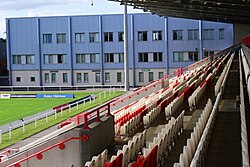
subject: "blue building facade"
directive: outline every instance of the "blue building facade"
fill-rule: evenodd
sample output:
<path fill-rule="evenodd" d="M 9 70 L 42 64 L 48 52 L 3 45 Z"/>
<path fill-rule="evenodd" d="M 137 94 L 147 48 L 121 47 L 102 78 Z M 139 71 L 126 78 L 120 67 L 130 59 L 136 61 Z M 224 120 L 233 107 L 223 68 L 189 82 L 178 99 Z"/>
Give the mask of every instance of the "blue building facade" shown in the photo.
<path fill-rule="evenodd" d="M 6 19 L 7 39 L 7 48 L 8 68 L 10 72 L 10 85 L 17 86 L 40 86 L 63 85 L 67 86 L 84 85 L 120 85 L 124 83 L 123 66 L 123 15 L 116 14 L 114 15 L 67 16 L 52 17 L 12 18 Z M 128 14 L 128 30 L 130 86 L 137 86 L 143 85 L 153 80 L 161 78 L 165 74 L 170 73 L 177 68 L 184 67 L 209 55 L 215 53 L 228 47 L 233 44 L 233 24 L 175 18 L 170 17 L 165 18 L 150 14 Z"/>

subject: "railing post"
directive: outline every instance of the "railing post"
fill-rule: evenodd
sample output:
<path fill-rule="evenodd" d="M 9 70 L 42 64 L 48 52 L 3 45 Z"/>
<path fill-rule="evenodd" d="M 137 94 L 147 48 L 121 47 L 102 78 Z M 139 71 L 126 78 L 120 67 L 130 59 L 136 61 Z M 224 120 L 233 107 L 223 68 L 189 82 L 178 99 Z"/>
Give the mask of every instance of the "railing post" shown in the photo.
<path fill-rule="evenodd" d="M 23 128 L 23 133 L 25 133 L 25 123 L 23 121 L 22 130 Z"/>
<path fill-rule="evenodd" d="M 86 102 L 84 98 L 84 108 L 86 106 Z"/>
<path fill-rule="evenodd" d="M 69 113 L 71 113 L 71 105 L 69 105 Z"/>
<path fill-rule="evenodd" d="M 35 115 L 35 128 L 37 128 L 37 119 Z"/>
<path fill-rule="evenodd" d="M 48 123 L 48 115 L 46 111 L 46 123 Z"/>
<path fill-rule="evenodd" d="M 55 119 L 57 119 L 57 112 L 55 108 L 54 112 L 55 110 Z"/>
<path fill-rule="evenodd" d="M 80 115 L 78 115 L 77 118 L 77 125 L 81 124 L 80 123 Z"/>
<path fill-rule="evenodd" d="M 92 98 L 90 96 L 90 104 L 92 104 Z"/>
<path fill-rule="evenodd" d="M 9 138 L 10 140 L 12 136 L 11 132 L 12 134 L 11 130 L 11 127 L 9 127 Z"/>
<path fill-rule="evenodd" d="M 100 111 L 99 110 L 101 109 L 97 109 L 96 113 L 97 111 L 97 115 L 96 122 L 102 122 L 100 118 Z"/>
<path fill-rule="evenodd" d="M 88 126 L 88 116 L 85 112 L 84 117 L 84 125 L 83 129 L 86 129 L 84 130 L 90 129 Z"/>
<path fill-rule="evenodd" d="M 77 101 L 77 111 L 79 108 L 79 103 Z"/>
<path fill-rule="evenodd" d="M 111 116 L 110 105 L 112 104 L 110 103 L 106 106 L 108 107 L 107 111 L 108 110 L 107 116 Z"/>

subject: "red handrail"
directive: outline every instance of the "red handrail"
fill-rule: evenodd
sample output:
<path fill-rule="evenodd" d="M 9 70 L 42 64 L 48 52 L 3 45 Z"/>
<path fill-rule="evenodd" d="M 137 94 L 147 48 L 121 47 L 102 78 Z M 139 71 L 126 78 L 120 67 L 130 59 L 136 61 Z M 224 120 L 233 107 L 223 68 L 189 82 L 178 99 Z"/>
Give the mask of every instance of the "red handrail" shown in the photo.
<path fill-rule="evenodd" d="M 12 166 L 16 167 L 20 166 L 20 162 L 21 163 L 32 158 L 36 156 L 38 160 L 41 160 L 42 158 L 42 153 L 43 153 L 54 148 L 58 146 L 62 151 L 65 147 L 65 144 L 63 144 L 71 140 L 81 140 L 85 141 L 89 140 L 89 136 L 88 135 L 84 135 L 81 137 L 72 137 L 57 143 L 40 151 L 29 156 L 22 159 L 7 166 L 8 167 L 12 167 Z"/>

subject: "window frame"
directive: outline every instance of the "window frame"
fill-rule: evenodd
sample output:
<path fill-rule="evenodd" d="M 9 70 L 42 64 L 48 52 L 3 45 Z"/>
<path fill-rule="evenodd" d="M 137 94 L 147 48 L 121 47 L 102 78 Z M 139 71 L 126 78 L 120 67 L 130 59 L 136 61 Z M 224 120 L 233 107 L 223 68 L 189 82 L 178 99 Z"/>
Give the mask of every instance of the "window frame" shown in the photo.
<path fill-rule="evenodd" d="M 43 38 L 43 44 L 51 44 L 53 41 L 52 36 L 53 38 L 52 33 L 46 33 L 41 35 L 43 36 L 42 40 Z"/>
<path fill-rule="evenodd" d="M 138 31 L 138 41 L 148 41 L 148 36 L 147 33 L 148 35 L 147 31 Z"/>
<path fill-rule="evenodd" d="M 173 38 L 171 38 L 175 41 L 182 41 L 183 39 L 183 30 L 175 30 L 171 31 L 173 32 Z"/>
<path fill-rule="evenodd" d="M 99 38 L 99 32 L 89 32 L 89 43 L 98 43 L 100 41 Z M 93 39 L 93 40 L 92 41 L 92 39 Z"/>
<path fill-rule="evenodd" d="M 160 30 L 154 30 L 156 31 L 152 31 L 152 40 L 155 41 L 162 41 L 163 40 L 162 31 Z"/>
<path fill-rule="evenodd" d="M 75 43 L 84 43 L 85 41 L 85 33 L 81 32 L 77 32 L 76 34 L 75 32 Z M 79 37 L 78 38 L 78 36 L 79 36 Z"/>
<path fill-rule="evenodd" d="M 188 40 L 198 40 L 199 38 L 199 30 L 197 29 L 188 29 Z M 191 37 L 190 35 L 191 33 Z"/>
<path fill-rule="evenodd" d="M 62 44 L 66 43 L 66 33 L 56 33 L 56 43 L 58 44 Z"/>
<path fill-rule="evenodd" d="M 113 42 L 114 40 L 113 36 L 113 32 L 105 32 L 103 33 L 104 35 L 104 39 L 103 37 L 104 42 Z"/>

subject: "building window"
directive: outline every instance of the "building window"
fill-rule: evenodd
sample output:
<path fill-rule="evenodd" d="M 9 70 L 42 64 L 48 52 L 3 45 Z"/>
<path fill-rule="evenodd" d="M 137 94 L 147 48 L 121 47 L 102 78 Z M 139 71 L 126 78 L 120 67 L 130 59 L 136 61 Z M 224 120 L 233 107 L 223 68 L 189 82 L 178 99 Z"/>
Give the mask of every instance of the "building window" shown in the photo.
<path fill-rule="evenodd" d="M 45 54 L 44 57 L 44 63 L 47 64 L 61 64 L 65 63 L 65 59 L 66 55 L 62 54 Z"/>
<path fill-rule="evenodd" d="M 34 64 L 34 55 L 26 55 L 26 64 Z"/>
<path fill-rule="evenodd" d="M 164 73 L 162 72 L 158 72 L 158 79 L 164 78 L 163 77 Z"/>
<path fill-rule="evenodd" d="M 198 52 L 197 51 L 195 52 L 188 52 L 189 57 L 189 61 L 198 61 Z"/>
<path fill-rule="evenodd" d="M 137 54 L 139 55 L 139 62 L 161 62 L 163 61 L 163 57 L 162 52 L 155 52 L 153 53 L 141 53 Z"/>
<path fill-rule="evenodd" d="M 183 30 L 173 30 L 173 40 L 183 40 Z"/>
<path fill-rule="evenodd" d="M 77 64 L 84 63 L 100 63 L 100 55 L 98 54 L 76 54 L 76 62 Z"/>
<path fill-rule="evenodd" d="M 57 33 L 56 35 L 57 39 L 56 37 L 57 40 L 57 43 L 66 43 L 66 33 Z"/>
<path fill-rule="evenodd" d="M 162 31 L 153 31 L 153 41 L 157 41 L 162 40 Z"/>
<path fill-rule="evenodd" d="M 97 32 L 93 32 L 89 33 L 89 42 L 91 43 L 95 42 L 99 42 L 99 33 Z"/>
<path fill-rule="evenodd" d="M 105 61 L 104 59 L 105 63 L 114 63 L 112 62 L 118 63 L 123 62 L 124 58 L 124 54 L 122 53 L 105 53 Z"/>
<path fill-rule="evenodd" d="M 44 76 L 45 80 L 45 83 L 49 83 L 50 82 L 49 77 L 49 73 L 46 73 L 44 74 L 45 78 Z"/>
<path fill-rule="evenodd" d="M 16 77 L 16 82 L 21 82 L 21 77 Z"/>
<path fill-rule="evenodd" d="M 56 73 L 51 73 L 51 83 L 56 83 Z"/>
<path fill-rule="evenodd" d="M 122 73 L 121 72 L 117 72 L 117 82 L 122 82 Z"/>
<path fill-rule="evenodd" d="M 75 33 L 75 43 L 84 43 L 85 39 L 84 41 L 84 33 Z"/>
<path fill-rule="evenodd" d="M 105 62 L 108 63 L 106 62 L 110 63 L 108 62 L 114 62 L 114 54 L 112 53 L 105 53 Z"/>
<path fill-rule="evenodd" d="M 96 83 L 100 83 L 100 73 L 95 73 L 95 81 Z"/>
<path fill-rule="evenodd" d="M 124 41 L 124 32 L 118 32 L 118 42 L 120 42 Z"/>
<path fill-rule="evenodd" d="M 183 62 L 188 61 L 188 55 L 186 54 L 183 53 L 185 52 L 174 52 L 173 54 L 173 58 L 174 62 Z"/>
<path fill-rule="evenodd" d="M 113 32 L 104 32 L 104 42 L 112 42 L 113 40 Z"/>
<path fill-rule="evenodd" d="M 148 62 L 148 53 L 139 53 L 139 62 Z"/>
<path fill-rule="evenodd" d="M 147 31 L 138 31 L 138 41 L 147 41 Z"/>
<path fill-rule="evenodd" d="M 109 72 L 105 72 L 105 82 L 108 83 L 110 82 L 110 73 Z"/>
<path fill-rule="evenodd" d="M 188 30 L 188 40 L 198 40 L 198 30 L 196 29 L 194 30 Z"/>
<path fill-rule="evenodd" d="M 214 54 L 214 51 L 205 51 L 204 54 L 204 58 L 208 57 L 209 56 Z"/>
<path fill-rule="evenodd" d="M 77 64 L 84 63 L 85 63 L 85 54 L 76 54 L 76 62 Z"/>
<path fill-rule="evenodd" d="M 154 79 L 154 73 L 152 72 L 147 73 L 149 74 L 149 82 L 153 81 Z"/>
<path fill-rule="evenodd" d="M 203 39 L 206 40 L 214 40 L 214 29 L 204 29 L 203 32 Z"/>
<path fill-rule="evenodd" d="M 100 55 L 98 54 L 90 54 L 90 63 L 100 63 Z"/>
<path fill-rule="evenodd" d="M 139 72 L 139 82 L 144 82 L 144 73 L 143 72 Z"/>
<path fill-rule="evenodd" d="M 63 83 L 68 83 L 68 74 L 67 73 L 63 73 Z"/>
<path fill-rule="evenodd" d="M 78 73 L 76 74 L 77 78 L 77 83 L 82 83 L 82 74 L 80 73 Z"/>
<path fill-rule="evenodd" d="M 43 34 L 43 43 L 45 44 L 52 43 L 52 34 Z"/>
<path fill-rule="evenodd" d="M 85 73 L 83 74 L 84 78 L 84 83 L 89 83 L 89 77 L 88 73 Z"/>
<path fill-rule="evenodd" d="M 154 53 L 153 54 L 153 62 L 162 62 L 163 61 L 162 56 L 162 52 L 156 52 Z"/>
<path fill-rule="evenodd" d="M 13 55 L 13 64 L 34 64 L 35 62 L 35 56 L 33 55 Z"/>
<path fill-rule="evenodd" d="M 221 40 L 225 39 L 224 34 L 225 29 L 219 29 L 219 40 Z"/>
<path fill-rule="evenodd" d="M 30 77 L 30 81 L 33 82 L 35 82 L 35 77 Z"/>
<path fill-rule="evenodd" d="M 13 64 L 21 64 L 21 55 L 13 55 Z"/>

